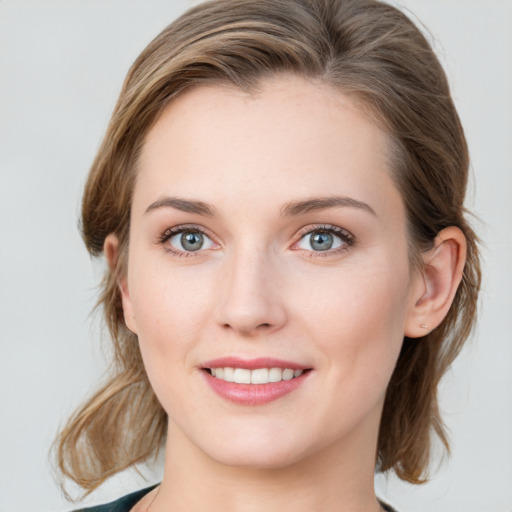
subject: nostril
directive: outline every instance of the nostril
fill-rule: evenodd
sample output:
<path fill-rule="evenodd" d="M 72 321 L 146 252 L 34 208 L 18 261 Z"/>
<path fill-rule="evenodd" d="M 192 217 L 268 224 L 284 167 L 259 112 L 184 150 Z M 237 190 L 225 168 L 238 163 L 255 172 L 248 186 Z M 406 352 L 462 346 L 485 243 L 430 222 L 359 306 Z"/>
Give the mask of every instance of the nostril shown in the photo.
<path fill-rule="evenodd" d="M 250 331 L 263 330 L 268 330 L 272 328 L 272 324 L 270 323 L 262 323 L 255 326 L 257 327 L 252 327 L 246 328 L 245 326 L 241 326 L 237 329 L 231 324 L 229 323 L 225 323 L 221 325 L 223 329 L 232 329 L 239 330 L 240 332 L 244 332 L 248 334 Z"/>

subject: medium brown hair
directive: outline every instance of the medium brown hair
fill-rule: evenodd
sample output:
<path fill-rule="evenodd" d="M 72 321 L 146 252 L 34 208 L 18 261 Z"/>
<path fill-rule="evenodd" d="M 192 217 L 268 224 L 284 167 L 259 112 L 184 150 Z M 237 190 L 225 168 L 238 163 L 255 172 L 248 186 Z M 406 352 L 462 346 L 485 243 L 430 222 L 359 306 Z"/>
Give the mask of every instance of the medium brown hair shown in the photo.
<path fill-rule="evenodd" d="M 205 84 L 227 84 L 250 91 L 269 76 L 286 73 L 322 81 L 355 98 L 387 132 L 393 152 L 392 175 L 404 201 L 408 223 L 411 261 L 418 263 L 418 253 L 431 247 L 435 236 L 446 226 L 459 226 L 467 239 L 467 259 L 462 280 L 449 312 L 439 327 L 420 339 L 405 339 L 396 367 L 388 387 L 378 439 L 377 470 L 394 469 L 400 478 L 417 484 L 424 480 L 428 466 L 432 430 L 449 449 L 437 401 L 437 385 L 469 335 L 475 319 L 480 273 L 476 236 L 465 218 L 464 200 L 469 164 L 465 138 L 450 92 L 445 73 L 424 36 L 404 13 L 389 5 L 374 0 L 218 0 L 202 4 L 186 12 L 152 41 L 130 68 L 105 136 L 89 175 L 83 199 L 82 224 L 84 241 L 92 256 L 101 256 L 106 236 L 114 233 L 120 242 L 120 260 L 114 272 L 106 271 L 100 301 L 113 342 L 113 371 L 109 381 L 73 415 L 56 441 L 59 470 L 90 493 L 109 476 L 146 459 L 160 449 L 165 438 L 167 417 L 152 391 L 143 366 L 137 340 L 124 323 L 118 284 L 120 275 L 125 272 L 131 202 L 137 162 L 147 132 L 170 101 L 184 91 Z"/>

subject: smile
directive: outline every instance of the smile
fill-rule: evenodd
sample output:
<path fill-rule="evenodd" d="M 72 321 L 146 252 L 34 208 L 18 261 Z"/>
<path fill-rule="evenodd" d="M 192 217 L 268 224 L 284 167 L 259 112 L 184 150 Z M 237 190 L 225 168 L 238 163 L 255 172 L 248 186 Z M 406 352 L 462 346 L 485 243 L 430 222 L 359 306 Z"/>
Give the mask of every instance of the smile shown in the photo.
<path fill-rule="evenodd" d="M 259 385 L 291 380 L 302 375 L 303 369 L 277 368 L 279 367 L 251 369 L 227 367 L 207 368 L 213 377 L 228 382 L 243 384 L 255 384 Z"/>
<path fill-rule="evenodd" d="M 239 405 L 250 406 L 263 405 L 285 397 L 303 386 L 310 378 L 313 368 L 291 361 L 284 361 L 279 359 L 271 358 L 244 359 L 230 356 L 205 362 L 200 368 L 207 384 L 215 393 L 225 400 Z"/>

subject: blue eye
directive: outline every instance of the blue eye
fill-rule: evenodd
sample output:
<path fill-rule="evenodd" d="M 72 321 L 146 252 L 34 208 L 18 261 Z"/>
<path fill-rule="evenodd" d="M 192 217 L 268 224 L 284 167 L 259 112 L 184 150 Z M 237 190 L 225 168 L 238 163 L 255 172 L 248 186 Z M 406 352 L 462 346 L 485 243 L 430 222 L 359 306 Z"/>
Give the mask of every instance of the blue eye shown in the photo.
<path fill-rule="evenodd" d="M 322 229 L 316 229 L 304 234 L 297 244 L 297 248 L 310 251 L 319 252 L 331 251 L 339 248 L 345 245 L 350 245 L 352 241 L 351 236 L 346 232 L 338 228 L 324 228 Z"/>
<path fill-rule="evenodd" d="M 168 238 L 168 244 L 174 249 L 181 252 L 194 252 L 211 248 L 213 244 L 212 240 L 207 236 L 205 234 L 195 230 L 188 230 L 179 232 Z"/>

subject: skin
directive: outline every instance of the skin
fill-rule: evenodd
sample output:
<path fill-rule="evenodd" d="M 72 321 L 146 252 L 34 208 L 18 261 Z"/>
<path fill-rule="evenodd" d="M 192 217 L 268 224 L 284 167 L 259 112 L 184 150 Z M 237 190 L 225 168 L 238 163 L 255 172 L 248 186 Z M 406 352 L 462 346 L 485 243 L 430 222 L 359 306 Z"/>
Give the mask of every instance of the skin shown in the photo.
<path fill-rule="evenodd" d="M 424 323 L 432 330 L 446 314 L 461 275 L 464 257 L 464 236 L 455 228 L 448 228 L 437 237 L 434 249 L 424 256 L 425 270 L 410 269 L 404 205 L 389 173 L 387 137 L 346 96 L 328 86 L 282 75 L 266 82 L 252 95 L 227 87 L 201 87 L 186 93 L 170 104 L 146 137 L 133 196 L 127 269 L 120 284 L 126 324 L 138 337 L 149 380 L 169 417 L 164 480 L 158 490 L 145 497 L 133 511 L 195 510 L 252 511 L 379 511 L 373 486 L 378 429 L 386 390 L 405 335 L 412 337 L 425 335 Z M 256 406 L 234 404 L 215 394 L 205 382 L 202 365 L 205 361 L 231 355 L 244 358 L 269 357 L 294 361 L 312 369 L 301 387 L 274 402 Z M 208 236 L 204 249 L 187 253 L 179 249 L 179 236 L 161 241 L 167 230 L 184 225 L 200 227 Z M 351 243 L 334 235 L 336 250 L 314 251 L 305 232 L 333 225 L 350 233 Z M 282 215 L 291 202 L 344 196 L 366 204 L 368 208 L 346 204 Z M 216 215 L 183 211 L 165 202 L 170 197 L 207 203 Z M 104 249 L 112 268 L 117 263 L 116 237 L 109 236 Z"/>

